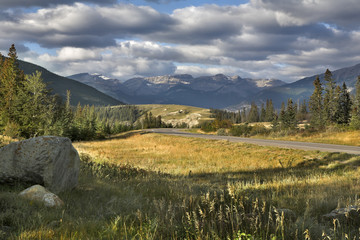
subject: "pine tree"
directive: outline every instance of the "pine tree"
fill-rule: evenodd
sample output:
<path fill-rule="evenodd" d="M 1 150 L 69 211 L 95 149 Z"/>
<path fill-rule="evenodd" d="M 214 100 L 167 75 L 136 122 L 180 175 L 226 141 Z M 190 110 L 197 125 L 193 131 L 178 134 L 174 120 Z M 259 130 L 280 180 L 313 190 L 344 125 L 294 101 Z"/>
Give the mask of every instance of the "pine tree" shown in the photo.
<path fill-rule="evenodd" d="M 310 123 L 313 128 L 318 129 L 322 129 L 324 126 L 324 120 L 323 113 L 324 115 L 323 106 L 323 98 L 322 94 L 323 90 L 322 85 L 318 76 L 317 76 L 313 83 L 314 87 L 314 91 L 312 95 L 310 97 L 309 105 L 309 109 L 311 114 L 311 118 Z"/>
<path fill-rule="evenodd" d="M 307 108 L 306 100 L 304 99 L 302 103 L 300 105 L 299 112 L 298 110 L 297 116 L 297 120 L 300 121 L 306 120 L 307 118 L 308 113 Z"/>
<path fill-rule="evenodd" d="M 46 130 L 48 126 L 48 120 L 52 118 L 52 97 L 50 96 L 45 84 L 42 79 L 41 72 L 36 71 L 34 74 L 25 76 L 25 80 L 23 83 L 23 89 L 19 89 L 18 96 L 15 104 L 17 109 L 21 110 L 21 113 L 18 117 L 18 123 L 21 127 L 21 135 L 26 137 L 30 137 L 39 135 L 43 135 Z"/>
<path fill-rule="evenodd" d="M 274 116 L 274 114 L 275 110 L 271 99 L 268 99 L 266 103 L 266 108 L 265 121 L 267 122 L 271 122 L 273 120 Z"/>
<path fill-rule="evenodd" d="M 351 120 L 350 125 L 352 128 L 357 130 L 360 129 L 360 75 L 359 75 L 356 82 L 355 87 L 355 93 L 353 106 Z"/>
<path fill-rule="evenodd" d="M 323 103 L 324 115 L 324 120 L 328 123 L 336 123 L 336 118 L 337 118 L 336 114 L 338 105 L 335 92 L 336 88 L 336 83 L 332 77 L 332 72 L 328 69 L 327 69 L 324 76 L 325 86 L 324 92 L 325 91 Z"/>
<path fill-rule="evenodd" d="M 339 124 L 348 124 L 350 120 L 351 114 L 352 102 L 346 85 L 345 82 L 344 82 L 342 87 L 340 91 L 338 102 L 337 122 Z"/>
<path fill-rule="evenodd" d="M 287 129 L 294 129 L 297 127 L 296 112 L 296 105 L 294 105 L 292 99 L 290 98 L 287 103 L 287 107 L 282 120 L 282 128 Z"/>
<path fill-rule="evenodd" d="M 5 129 L 7 135 L 11 135 L 15 137 L 20 132 L 19 117 L 22 114 L 20 109 L 21 105 L 19 98 L 19 93 L 23 91 L 23 83 L 25 79 L 24 73 L 19 69 L 17 55 L 16 50 L 13 44 L 9 50 L 8 57 L 3 60 L 3 58 L 0 54 L 0 94 L 1 92 L 0 101 L 0 128 Z"/>
<path fill-rule="evenodd" d="M 259 114 L 257 104 L 256 106 L 255 102 L 252 102 L 250 110 L 247 118 L 248 120 L 248 122 L 259 122 Z"/>
<path fill-rule="evenodd" d="M 264 105 L 262 102 L 260 113 L 260 120 L 259 118 L 260 122 L 264 122 L 266 117 L 266 111 L 264 107 Z"/>
<path fill-rule="evenodd" d="M 281 123 L 282 122 L 284 121 L 286 112 L 285 108 L 285 104 L 286 103 L 282 102 L 280 111 L 278 119 Z"/>
<path fill-rule="evenodd" d="M 244 106 L 243 109 L 241 112 L 241 122 L 243 123 L 247 122 L 247 118 L 246 109 Z"/>

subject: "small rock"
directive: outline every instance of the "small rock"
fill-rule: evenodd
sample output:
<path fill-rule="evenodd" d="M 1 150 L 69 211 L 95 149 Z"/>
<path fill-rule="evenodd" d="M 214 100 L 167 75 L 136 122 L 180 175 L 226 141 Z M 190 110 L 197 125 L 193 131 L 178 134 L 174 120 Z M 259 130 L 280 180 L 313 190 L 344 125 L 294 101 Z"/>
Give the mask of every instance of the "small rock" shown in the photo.
<path fill-rule="evenodd" d="M 277 208 L 279 209 L 274 209 L 273 212 L 275 219 L 281 219 L 282 216 L 284 216 L 284 220 L 286 221 L 290 221 L 295 222 L 297 217 L 295 212 L 289 209 L 283 209 Z"/>
<path fill-rule="evenodd" d="M 28 188 L 19 193 L 19 195 L 27 199 L 43 203 L 46 207 L 61 207 L 65 204 L 64 203 L 56 194 L 52 193 L 40 185 L 35 185 L 33 186 Z"/>
<path fill-rule="evenodd" d="M 360 207 L 358 206 L 347 206 L 349 207 L 335 209 L 329 213 L 322 216 L 322 219 L 331 223 L 332 225 L 333 220 L 336 219 L 341 223 L 344 223 L 353 225 L 360 226 Z"/>
<path fill-rule="evenodd" d="M 61 223 L 61 221 L 57 220 L 53 220 L 55 221 L 52 221 L 47 225 L 48 227 L 53 229 L 56 228 L 60 227 Z"/>

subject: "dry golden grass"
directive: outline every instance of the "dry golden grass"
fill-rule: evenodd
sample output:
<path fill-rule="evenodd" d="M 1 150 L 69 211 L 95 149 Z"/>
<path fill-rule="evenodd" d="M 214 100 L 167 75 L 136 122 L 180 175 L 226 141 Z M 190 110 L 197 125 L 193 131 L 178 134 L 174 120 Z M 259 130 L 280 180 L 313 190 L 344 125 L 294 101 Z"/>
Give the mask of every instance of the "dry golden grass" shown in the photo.
<path fill-rule="evenodd" d="M 344 132 L 324 132 L 313 134 L 310 136 L 303 136 L 299 135 L 278 137 L 270 137 L 271 139 L 284 140 L 297 141 L 312 142 L 325 143 L 332 144 L 349 145 L 356 146 L 360 146 L 360 131 L 348 131 Z"/>
<path fill-rule="evenodd" d="M 331 223 L 321 221 L 323 215 L 336 208 L 359 204 L 358 195 L 360 191 L 359 176 L 360 157 L 342 153 L 324 153 L 285 149 L 219 141 L 160 135 L 151 133 L 129 132 L 104 141 L 80 142 L 74 144 L 76 148 L 91 155 L 81 154 L 82 159 L 78 187 L 73 190 L 59 194 L 66 204 L 65 209 L 47 209 L 18 198 L 18 193 L 23 186 L 7 187 L 0 191 L 0 222 L 10 227 L 13 232 L 9 235 L 10 239 L 242 239 L 243 233 L 250 234 L 249 239 L 303 239 L 301 234 L 307 232 L 312 239 L 356 239 L 360 224 L 342 224 L 335 228 Z M 272 214 L 274 209 L 289 209 L 296 213 L 296 221 L 284 221 Z M 36 216 L 30 219 L 22 216 Z M 106 162 L 99 165 L 94 162 Z M 116 166 L 108 162 L 121 165 Z"/>
<path fill-rule="evenodd" d="M 18 139 L 14 139 L 10 137 L 2 135 L 0 135 L 0 147 L 4 146 L 11 143 L 12 142 L 18 141 Z"/>
<path fill-rule="evenodd" d="M 325 154 L 314 152 L 307 152 L 300 150 L 283 149 L 272 147 L 261 147 L 254 145 L 239 143 L 233 143 L 226 141 L 219 141 L 200 139 L 169 136 L 157 134 L 138 134 L 127 138 L 115 138 L 104 141 L 98 141 L 75 143 L 75 147 L 81 152 L 86 152 L 99 159 L 104 159 L 113 163 L 126 164 L 154 171 L 159 171 L 172 174 L 187 175 L 190 171 L 193 173 L 220 173 L 269 169 L 294 166 L 301 162 L 311 158 L 320 158 Z"/>
<path fill-rule="evenodd" d="M 209 109 L 202 108 L 190 106 L 180 105 L 170 104 L 166 105 L 160 104 L 147 104 L 145 105 L 138 105 L 139 108 L 144 110 L 146 111 L 150 111 L 155 116 L 161 115 L 163 119 L 163 120 L 180 119 L 184 118 L 188 115 L 193 114 L 200 114 L 202 119 L 204 120 L 211 119 L 210 116 L 211 114 Z"/>

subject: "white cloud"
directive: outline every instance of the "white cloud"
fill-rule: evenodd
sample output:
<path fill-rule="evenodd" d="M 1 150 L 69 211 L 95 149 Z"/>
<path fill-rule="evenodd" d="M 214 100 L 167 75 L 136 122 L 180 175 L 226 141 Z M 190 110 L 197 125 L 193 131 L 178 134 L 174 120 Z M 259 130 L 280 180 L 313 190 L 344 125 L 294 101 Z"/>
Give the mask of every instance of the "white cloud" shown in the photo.
<path fill-rule="evenodd" d="M 261 78 L 279 78 L 283 80 L 295 80 L 300 76 L 316 73 L 325 66 L 335 69 L 360 63 L 360 30 L 359 26 L 360 18 L 358 1 L 352 0 L 337 1 L 333 0 L 253 0 L 246 4 L 231 6 L 206 5 L 175 10 L 172 14 L 163 14 L 147 6 L 137 6 L 130 4 L 98 5 L 89 5 L 68 0 L 64 4 L 43 8 L 31 13 L 8 11 L 0 19 L 0 48 L 7 50 L 11 43 L 15 42 L 27 60 L 40 64 L 62 75 L 68 75 L 80 72 L 99 72 L 103 74 L 124 79 L 136 76 L 148 76 L 177 73 L 188 73 L 196 75 L 223 73 L 227 75 L 240 75 Z M 45 49 L 49 49 L 52 53 L 37 53 L 25 47 L 28 42 L 35 43 Z M 45 1 L 38 0 L 38 6 L 47 6 Z M 20 5 L 26 2 L 21 0 Z"/>

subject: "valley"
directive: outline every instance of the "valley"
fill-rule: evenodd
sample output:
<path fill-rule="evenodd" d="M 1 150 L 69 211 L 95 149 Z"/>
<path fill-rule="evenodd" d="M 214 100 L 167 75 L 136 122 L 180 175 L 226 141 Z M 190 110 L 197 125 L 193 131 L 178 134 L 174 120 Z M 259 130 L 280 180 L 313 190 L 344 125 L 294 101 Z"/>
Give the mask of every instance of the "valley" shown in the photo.
<path fill-rule="evenodd" d="M 34 0 L 0 0 L 0 240 L 287 240 L 360 240 L 360 3 L 354 0 L 335 1 L 317 0 L 288 1 L 282 0 L 205 0 L 197 1 L 175 0 Z"/>

